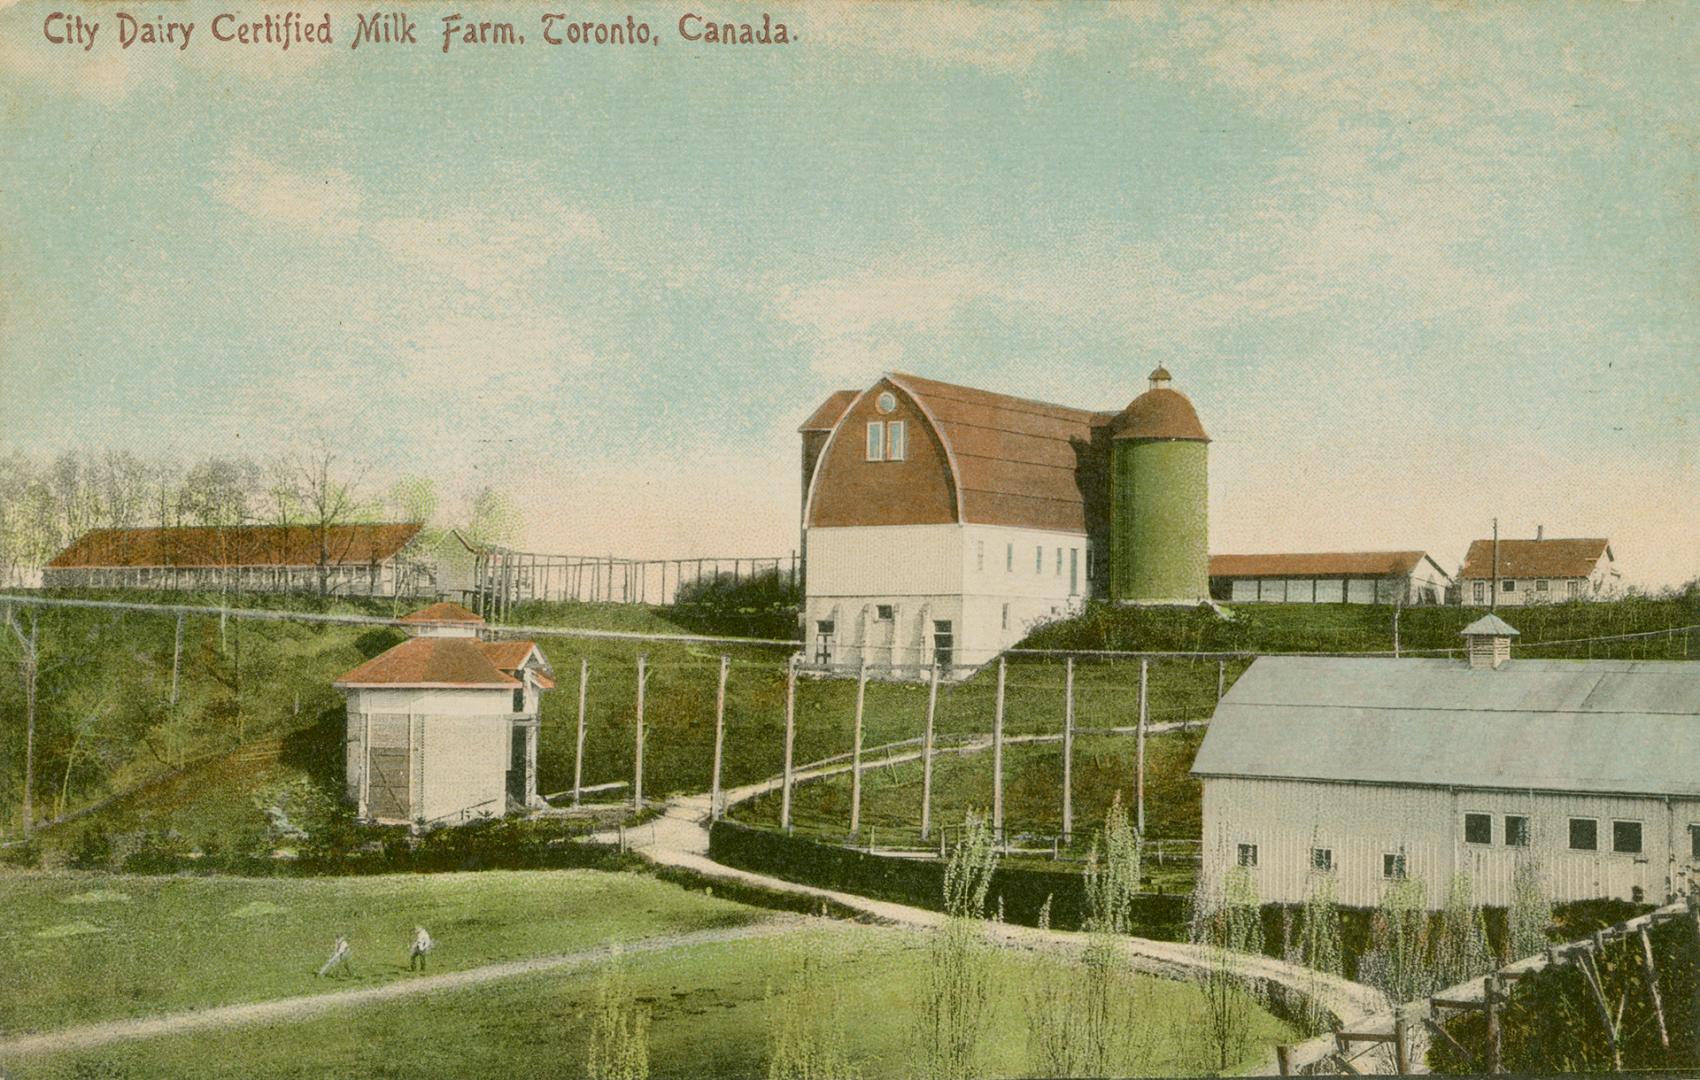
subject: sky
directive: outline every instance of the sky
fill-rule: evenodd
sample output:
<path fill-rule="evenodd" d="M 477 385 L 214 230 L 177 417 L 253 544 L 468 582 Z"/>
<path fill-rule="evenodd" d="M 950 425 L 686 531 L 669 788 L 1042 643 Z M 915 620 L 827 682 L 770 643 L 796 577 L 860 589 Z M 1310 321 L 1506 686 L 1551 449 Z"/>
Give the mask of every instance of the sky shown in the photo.
<path fill-rule="evenodd" d="M 647 20 L 661 43 L 627 47 L 542 46 L 537 9 L 481 4 L 481 18 L 514 20 L 525 46 L 441 49 L 441 9 L 415 4 L 419 45 L 347 47 L 356 7 L 330 5 L 335 46 L 282 50 L 212 41 L 214 6 L 193 0 L 153 8 L 0 0 L 0 443 L 45 453 L 78 446 L 156 454 L 269 453 L 328 436 L 369 467 L 368 482 L 424 473 L 453 498 L 490 483 L 512 492 L 534 549 L 654 557 L 786 553 L 798 544 L 798 425 L 827 394 L 895 370 L 1088 408 L 1121 408 L 1164 363 L 1209 428 L 1212 550 L 1222 552 L 1427 548 L 1450 570 L 1497 515 L 1504 536 L 1610 536 L 1627 581 L 1652 588 L 1700 576 L 1700 100 L 1693 92 L 1700 14 L 1695 4 L 831 5 L 767 7 L 797 40 L 786 46 L 714 46 L 681 40 L 676 21 L 697 5 L 571 6 L 576 18 Z M 198 23 L 188 48 L 117 44 L 119 10 Z M 59 9 L 102 20 L 93 50 L 46 42 L 44 18 Z M 720 2 L 702 12 L 759 22 L 762 9 Z"/>

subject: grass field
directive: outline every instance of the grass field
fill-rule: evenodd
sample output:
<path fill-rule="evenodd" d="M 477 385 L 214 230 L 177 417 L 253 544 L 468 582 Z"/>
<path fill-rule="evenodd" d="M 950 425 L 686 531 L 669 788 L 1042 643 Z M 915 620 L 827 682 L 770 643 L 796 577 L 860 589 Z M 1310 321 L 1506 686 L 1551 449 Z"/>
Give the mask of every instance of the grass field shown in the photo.
<path fill-rule="evenodd" d="M 765 912 L 637 875 L 576 871 L 503 872 L 280 880 L 181 878 L 19 872 L 0 875 L 0 970 L 0 1031 L 10 1035 L 100 1020 L 372 985 L 408 977 L 406 949 L 415 925 L 425 925 L 439 943 L 429 959 L 433 970 L 457 970 L 508 959 L 570 951 L 649 935 L 733 926 L 768 917 Z M 353 979 L 316 979 L 337 934 L 347 934 L 354 948 Z"/>
<path fill-rule="evenodd" d="M 520 977 L 489 987 L 376 1006 L 295 1024 L 163 1039 L 92 1051 L 19 1061 L 18 1076 L 321 1077 L 325 1076 L 495 1078 L 583 1075 L 593 972 Z M 772 941 L 700 946 L 662 955 L 628 956 L 623 962 L 639 1001 L 651 1011 L 650 1061 L 652 1076 L 678 1078 L 765 1077 L 772 989 L 782 994 L 802 954 L 798 945 Z M 927 957 L 918 938 L 904 932 L 863 927 L 816 931 L 810 952 L 827 956 L 825 974 L 842 995 L 834 1011 L 844 1021 L 851 1059 L 867 1080 L 914 1076 L 911 1025 Z M 1139 980 L 1144 1049 L 1129 1070 L 1143 1075 L 1197 1074 L 1204 1055 L 1195 1031 L 1200 994 L 1191 984 L 1143 977 Z M 994 958 L 995 984 L 979 1069 L 984 1076 L 1029 1075 L 1023 993 L 1035 962 L 1022 954 L 1002 953 Z M 1253 1010 L 1249 1067 L 1267 1056 L 1270 1043 L 1290 1039 L 1291 1031 L 1264 1011 Z"/>

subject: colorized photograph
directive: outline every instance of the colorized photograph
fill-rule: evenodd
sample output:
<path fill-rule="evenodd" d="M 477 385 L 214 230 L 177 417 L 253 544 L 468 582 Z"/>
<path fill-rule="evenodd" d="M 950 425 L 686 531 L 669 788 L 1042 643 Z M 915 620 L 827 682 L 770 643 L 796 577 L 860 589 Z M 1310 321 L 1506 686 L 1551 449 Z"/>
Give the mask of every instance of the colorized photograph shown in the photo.
<path fill-rule="evenodd" d="M 730 0 L 558 5 L 0 0 L 0 1078 L 976 1080 L 980 1078 L 1700 1073 L 1700 7 L 1691 2 Z"/>

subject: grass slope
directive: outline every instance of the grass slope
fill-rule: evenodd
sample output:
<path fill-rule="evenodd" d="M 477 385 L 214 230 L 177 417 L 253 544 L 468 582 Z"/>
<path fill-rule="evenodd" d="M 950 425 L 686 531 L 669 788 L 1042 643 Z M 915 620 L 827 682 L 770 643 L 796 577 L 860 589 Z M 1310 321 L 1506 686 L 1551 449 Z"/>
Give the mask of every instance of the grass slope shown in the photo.
<path fill-rule="evenodd" d="M 369 1008 L 291 1025 L 165 1039 L 20 1063 L 19 1076 L 323 1077 L 328 1076 L 491 1078 L 580 1075 L 585 1060 L 595 974 L 579 972 L 517 978 L 498 986 Z M 650 1074 L 674 1078 L 764 1077 L 773 991 L 783 993 L 802 952 L 769 942 L 701 946 L 664 955 L 628 957 L 625 964 L 638 998 L 651 1012 Z M 912 1025 L 927 956 L 914 934 L 863 928 L 820 931 L 810 952 L 826 954 L 824 975 L 842 994 L 836 1013 L 844 1020 L 850 1057 L 867 1080 L 913 1076 Z M 1198 1074 L 1204 1060 L 1194 1021 L 1202 1006 L 1198 990 L 1190 984 L 1142 977 L 1140 1011 L 1147 1043 L 1134 1069 L 1140 1075 Z M 980 1063 L 981 1076 L 1029 1075 L 1022 989 L 1032 969 L 1026 957 L 1004 952 L 994 957 L 994 989 Z M 1269 1043 L 1292 1038 L 1288 1029 L 1264 1011 L 1253 1010 L 1251 1035 L 1258 1052 L 1244 1063 L 1248 1067 L 1266 1055 Z"/>
<path fill-rule="evenodd" d="M 10 975 L 0 986 L 0 1031 L 15 1034 L 195 1007 L 255 1001 L 387 982 L 408 977 L 406 949 L 415 925 L 425 925 L 439 944 L 428 960 L 433 971 L 459 970 L 497 961 L 566 952 L 644 936 L 739 925 L 766 917 L 766 913 L 642 876 L 584 871 L 494 872 L 286 880 L 24 873 L 0 875 L 0 964 Z M 337 934 L 347 934 L 353 947 L 354 978 L 316 979 Z"/>

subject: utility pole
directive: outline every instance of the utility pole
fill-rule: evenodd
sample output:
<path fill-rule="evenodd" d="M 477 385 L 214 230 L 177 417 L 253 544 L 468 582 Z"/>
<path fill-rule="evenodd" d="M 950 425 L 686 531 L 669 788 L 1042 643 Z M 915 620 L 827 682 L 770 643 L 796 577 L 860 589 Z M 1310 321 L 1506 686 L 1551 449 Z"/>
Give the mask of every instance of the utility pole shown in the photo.
<path fill-rule="evenodd" d="M 716 703 L 715 736 L 712 765 L 711 798 L 711 822 L 720 820 L 722 803 L 721 786 L 726 694 L 730 657 L 724 653 L 720 658 Z"/>
<path fill-rule="evenodd" d="M 1493 520 L 1492 559 L 1492 574 L 1490 604 L 1490 610 L 1496 610 L 1498 597 L 1500 589 L 1499 572 L 1499 529 L 1497 516 Z"/>

